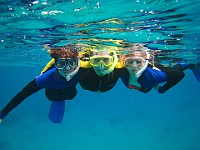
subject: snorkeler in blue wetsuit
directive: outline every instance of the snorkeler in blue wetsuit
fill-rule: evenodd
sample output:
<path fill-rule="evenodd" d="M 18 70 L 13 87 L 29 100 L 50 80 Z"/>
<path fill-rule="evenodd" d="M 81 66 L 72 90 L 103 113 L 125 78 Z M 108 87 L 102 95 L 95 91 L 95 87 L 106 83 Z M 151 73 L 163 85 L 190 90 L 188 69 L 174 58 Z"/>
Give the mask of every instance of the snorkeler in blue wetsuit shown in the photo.
<path fill-rule="evenodd" d="M 159 93 L 163 93 L 165 92 L 178 83 L 183 79 L 185 75 L 183 71 L 188 68 L 192 69 L 196 67 L 192 63 L 191 65 L 183 64 L 185 65 L 178 64 L 173 67 L 165 67 L 160 64 L 156 64 L 152 65 L 148 62 L 150 56 L 148 52 L 146 51 L 149 50 L 142 45 L 140 44 L 133 46 L 132 51 L 131 53 L 124 56 L 124 64 L 125 68 L 126 68 L 122 74 L 121 79 L 125 86 L 131 89 L 135 89 L 145 93 L 149 92 L 152 88 L 155 88 Z"/>
<path fill-rule="evenodd" d="M 77 93 L 76 86 L 78 82 L 78 77 L 77 73 L 79 69 L 79 62 L 78 53 L 74 47 L 73 45 L 66 45 L 68 46 L 54 48 L 49 50 L 51 57 L 55 59 L 55 67 L 49 70 L 37 77 L 32 81 L 29 83 L 14 97 L 11 100 L 3 109 L 0 113 L 0 123 L 4 118 L 4 117 L 24 100 L 31 95 L 36 92 L 42 89 L 43 88 L 45 88 L 45 93 L 47 97 L 52 103 L 49 115 L 50 120 L 55 123 L 61 123 L 64 114 L 65 100 L 69 100 L 73 99 L 76 95 Z"/>

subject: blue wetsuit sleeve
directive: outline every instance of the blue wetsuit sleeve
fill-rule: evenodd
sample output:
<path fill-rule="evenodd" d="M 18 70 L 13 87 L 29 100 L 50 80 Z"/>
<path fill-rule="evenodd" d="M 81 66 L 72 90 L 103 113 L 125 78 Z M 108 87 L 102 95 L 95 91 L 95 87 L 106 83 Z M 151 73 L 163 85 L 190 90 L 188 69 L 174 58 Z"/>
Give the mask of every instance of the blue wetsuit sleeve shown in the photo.
<path fill-rule="evenodd" d="M 14 97 L 10 100 L 10 101 L 3 109 L 0 113 L 0 118 L 2 119 L 11 111 L 17 106 L 24 100 L 31 95 L 36 92 L 40 90 L 42 88 L 38 86 L 37 87 L 36 81 L 35 79 L 29 83 Z"/>
<path fill-rule="evenodd" d="M 153 69 L 149 67 L 142 73 L 142 74 L 140 78 L 139 77 L 138 81 L 143 89 L 145 89 L 149 90 L 153 88 L 155 86 L 160 83 L 166 82 L 167 81 L 167 77 L 166 73 L 160 70 Z"/>
<path fill-rule="evenodd" d="M 51 82 L 54 82 L 54 79 L 52 78 L 54 74 L 55 71 L 56 73 L 56 69 L 55 68 L 50 70 L 49 70 L 46 72 L 36 77 L 36 84 L 41 87 L 43 88 L 47 88 Z"/>
<path fill-rule="evenodd" d="M 162 83 L 167 81 L 167 74 L 163 71 L 151 68 L 149 68 L 150 73 L 151 71 L 152 79 L 153 79 L 155 83 L 153 84 L 157 84 Z"/>
<path fill-rule="evenodd" d="M 56 68 L 52 68 L 54 69 L 49 70 L 46 72 L 37 77 L 36 78 L 36 84 L 41 87 L 43 88 L 50 89 L 64 89 L 68 87 L 70 87 L 71 83 L 76 81 L 74 76 L 70 81 L 66 82 L 66 79 L 59 76 L 59 74 L 57 72 Z"/>

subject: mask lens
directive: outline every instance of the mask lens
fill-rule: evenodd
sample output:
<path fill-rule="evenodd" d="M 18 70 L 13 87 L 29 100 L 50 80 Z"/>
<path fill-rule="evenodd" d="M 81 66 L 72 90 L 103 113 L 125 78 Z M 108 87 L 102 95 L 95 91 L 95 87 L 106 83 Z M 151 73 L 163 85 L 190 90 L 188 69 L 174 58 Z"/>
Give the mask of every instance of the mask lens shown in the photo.
<path fill-rule="evenodd" d="M 73 68 L 77 67 L 78 65 L 78 59 L 74 58 L 75 59 L 68 59 L 68 65 Z"/>
<path fill-rule="evenodd" d="M 56 68 L 59 69 L 63 69 L 66 65 L 66 60 L 64 59 L 60 59 L 56 61 L 55 64 Z"/>
<path fill-rule="evenodd" d="M 91 56 L 90 60 L 90 64 L 94 66 L 98 66 L 98 65 L 101 60 L 102 59 L 95 57 L 97 58 L 92 58 Z"/>
<path fill-rule="evenodd" d="M 109 66 L 113 64 L 113 57 L 111 56 L 107 56 L 103 57 L 91 57 L 90 60 L 90 64 L 93 66 L 98 66 L 100 62 L 104 62 L 102 63 L 106 66 Z"/>
<path fill-rule="evenodd" d="M 72 68 L 74 68 L 78 66 L 78 59 L 76 58 L 72 58 L 74 59 L 58 59 L 55 64 L 56 68 L 59 69 L 64 69 L 66 66 L 67 65 L 71 67 Z"/>
<path fill-rule="evenodd" d="M 113 64 L 113 57 L 106 57 L 108 58 L 103 58 L 102 60 L 105 66 L 109 66 L 109 65 Z"/>
<path fill-rule="evenodd" d="M 125 63 L 125 67 L 129 69 L 133 69 L 138 68 L 138 69 L 143 67 L 145 63 L 145 59 L 141 57 L 130 57 L 132 58 L 128 58 L 126 59 L 124 65 Z"/>

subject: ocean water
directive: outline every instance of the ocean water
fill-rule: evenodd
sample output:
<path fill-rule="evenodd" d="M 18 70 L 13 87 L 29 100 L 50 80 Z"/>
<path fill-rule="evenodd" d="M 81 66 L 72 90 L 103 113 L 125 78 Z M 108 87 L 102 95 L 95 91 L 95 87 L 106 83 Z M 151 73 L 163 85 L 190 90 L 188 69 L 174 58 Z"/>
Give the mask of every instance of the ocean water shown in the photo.
<path fill-rule="evenodd" d="M 0 55 L 1 53 L 0 66 L 1 87 L 0 90 L 0 109 L 2 109 L 9 101 L 16 94 L 29 82 L 37 76 L 50 59 L 48 52 L 44 47 L 45 44 L 52 46 L 64 45 L 68 43 L 81 43 L 95 45 L 123 46 L 123 44 L 131 42 L 145 44 L 150 48 L 152 52 L 160 52 L 155 54 L 159 62 L 165 64 L 170 64 L 182 60 L 192 63 L 199 63 L 200 51 L 200 25 L 199 10 L 200 2 L 196 0 L 191 1 L 185 0 L 136 0 L 132 1 L 124 0 L 116 0 L 112 1 L 102 0 L 71 0 L 66 1 L 62 0 L 43 0 L 39 1 L 23 0 L 14 1 L 8 0 L 0 2 Z M 130 90 L 125 87 L 120 80 L 113 89 L 105 93 L 96 93 L 83 90 L 78 84 L 78 92 L 77 96 L 74 100 L 66 102 L 66 109 L 64 118 L 62 124 L 57 125 L 52 123 L 48 119 L 48 112 L 51 104 L 44 95 L 44 90 L 39 91 L 28 98 L 11 112 L 3 121 L 0 125 L 0 150 L 17 150 L 21 149 L 38 150 L 109 150 L 113 149 L 118 150 L 200 150 L 200 95 L 199 97 L 200 84 L 195 78 L 190 70 L 185 70 L 186 76 L 182 81 L 164 94 L 160 94 L 153 90 L 146 94 L 134 90 Z"/>

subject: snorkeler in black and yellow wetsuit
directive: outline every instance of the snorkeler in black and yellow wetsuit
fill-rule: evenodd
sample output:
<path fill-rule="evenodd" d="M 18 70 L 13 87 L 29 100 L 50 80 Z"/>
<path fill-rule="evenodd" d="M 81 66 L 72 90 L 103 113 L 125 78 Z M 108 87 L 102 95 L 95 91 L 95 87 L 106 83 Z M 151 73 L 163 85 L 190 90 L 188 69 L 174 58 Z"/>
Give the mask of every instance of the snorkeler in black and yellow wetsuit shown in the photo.
<path fill-rule="evenodd" d="M 121 69 L 123 69 L 123 62 L 119 60 L 117 55 L 115 51 L 113 51 L 103 50 L 105 51 L 93 52 L 89 54 L 87 62 L 88 63 L 87 68 L 82 66 L 79 70 L 79 83 L 83 89 L 88 90 L 94 92 L 105 92 L 111 90 L 116 84 L 121 74 Z"/>

